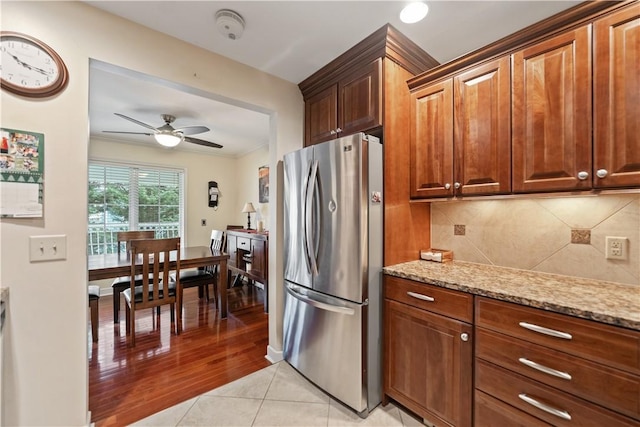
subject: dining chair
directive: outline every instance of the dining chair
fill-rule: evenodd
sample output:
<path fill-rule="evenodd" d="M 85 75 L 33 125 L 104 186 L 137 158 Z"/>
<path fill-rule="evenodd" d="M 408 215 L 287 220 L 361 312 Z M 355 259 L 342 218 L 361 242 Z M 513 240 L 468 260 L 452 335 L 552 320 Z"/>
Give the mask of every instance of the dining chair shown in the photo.
<path fill-rule="evenodd" d="M 182 306 L 181 298 L 182 294 L 180 279 L 180 238 L 170 238 L 166 239 L 138 239 L 130 241 L 131 273 L 130 287 L 122 292 L 125 300 L 127 333 L 131 347 L 135 347 L 135 312 L 141 309 L 158 308 L 163 305 L 169 304 L 171 309 L 171 320 L 172 328 L 175 319 L 177 336 L 181 333 L 182 325 L 180 313 Z M 137 263 L 141 257 L 142 264 L 141 285 L 135 278 L 135 270 L 140 267 Z M 175 251 L 175 278 L 171 277 L 170 254 Z"/>
<path fill-rule="evenodd" d="M 129 242 L 134 239 L 153 239 L 155 236 L 155 231 L 151 230 L 146 230 L 144 231 L 124 231 L 116 233 L 118 259 L 120 259 L 122 252 L 122 247 L 124 242 L 125 252 L 126 256 L 129 256 Z M 124 276 L 115 279 L 112 284 L 113 294 L 113 303 L 114 323 L 119 323 L 120 298 L 121 293 L 130 286 L 130 276 Z M 136 277 L 136 280 L 140 282 L 141 277 Z"/>
<path fill-rule="evenodd" d="M 100 296 L 100 287 L 97 285 L 88 285 L 88 303 L 90 310 L 90 316 L 92 335 L 92 341 L 97 343 L 98 339 L 98 332 L 99 312 L 99 308 L 98 304 Z"/>
<path fill-rule="evenodd" d="M 209 284 L 213 284 L 213 289 L 214 301 L 217 294 L 217 285 L 219 274 L 219 264 L 202 268 L 185 270 L 180 273 L 180 280 L 182 289 L 199 286 L 199 297 L 205 296 L 207 303 L 209 300 Z M 210 248 L 213 250 L 223 250 L 225 233 L 220 230 L 212 230 L 210 240 Z"/>

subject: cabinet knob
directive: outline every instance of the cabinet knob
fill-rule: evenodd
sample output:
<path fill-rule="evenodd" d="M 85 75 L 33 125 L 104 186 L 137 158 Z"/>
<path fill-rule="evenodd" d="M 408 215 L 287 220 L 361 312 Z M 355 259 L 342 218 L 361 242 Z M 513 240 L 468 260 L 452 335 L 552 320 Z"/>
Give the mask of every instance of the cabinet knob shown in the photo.
<path fill-rule="evenodd" d="M 589 177 L 589 173 L 585 171 L 580 171 L 577 176 L 579 180 L 585 180 Z"/>
<path fill-rule="evenodd" d="M 444 188 L 447 190 L 449 190 L 451 187 L 450 183 L 445 183 Z"/>
<path fill-rule="evenodd" d="M 338 133 L 342 132 L 342 129 L 338 127 L 336 130 L 336 133 Z"/>
<path fill-rule="evenodd" d="M 331 130 L 330 133 L 331 135 L 335 135 L 336 133 L 336 131 L 335 130 Z"/>
<path fill-rule="evenodd" d="M 467 333 L 463 333 L 460 335 L 460 339 L 465 342 L 467 342 L 469 339 L 469 335 Z"/>
<path fill-rule="evenodd" d="M 608 175 L 608 171 L 605 169 L 599 169 L 598 171 L 597 169 L 596 176 L 599 178 L 604 178 Z"/>
<path fill-rule="evenodd" d="M 457 189 L 458 189 L 462 186 L 461 185 L 459 182 L 455 182 L 454 184 L 454 188 Z"/>

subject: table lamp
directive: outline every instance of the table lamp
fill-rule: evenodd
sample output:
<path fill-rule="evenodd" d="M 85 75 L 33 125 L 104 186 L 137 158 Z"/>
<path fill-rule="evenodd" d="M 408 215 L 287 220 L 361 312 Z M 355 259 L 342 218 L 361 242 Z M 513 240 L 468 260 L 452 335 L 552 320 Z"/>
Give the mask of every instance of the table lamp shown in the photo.
<path fill-rule="evenodd" d="M 256 212 L 255 208 L 251 202 L 247 203 L 246 202 L 242 210 L 243 213 L 247 213 L 247 230 L 251 230 L 250 214 Z"/>

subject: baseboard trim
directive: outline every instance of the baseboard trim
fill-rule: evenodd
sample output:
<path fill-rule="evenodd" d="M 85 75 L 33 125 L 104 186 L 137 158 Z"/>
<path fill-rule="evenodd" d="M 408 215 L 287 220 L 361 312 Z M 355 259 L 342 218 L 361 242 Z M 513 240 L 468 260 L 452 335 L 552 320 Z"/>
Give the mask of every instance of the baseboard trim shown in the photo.
<path fill-rule="evenodd" d="M 267 353 L 264 357 L 273 364 L 279 362 L 283 360 L 283 354 L 282 350 L 277 350 L 270 345 L 268 345 L 267 348 Z"/>

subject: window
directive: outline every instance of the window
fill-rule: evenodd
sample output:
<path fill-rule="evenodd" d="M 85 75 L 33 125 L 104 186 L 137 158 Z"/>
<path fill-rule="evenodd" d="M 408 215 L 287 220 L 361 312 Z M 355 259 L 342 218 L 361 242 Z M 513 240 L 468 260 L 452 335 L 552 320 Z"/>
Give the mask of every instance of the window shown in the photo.
<path fill-rule="evenodd" d="M 88 205 L 88 254 L 117 253 L 117 242 L 116 233 L 120 231 L 137 230 L 155 230 L 157 239 L 183 236 L 184 212 L 184 191 L 183 187 L 184 171 L 132 165 L 89 162 Z"/>

